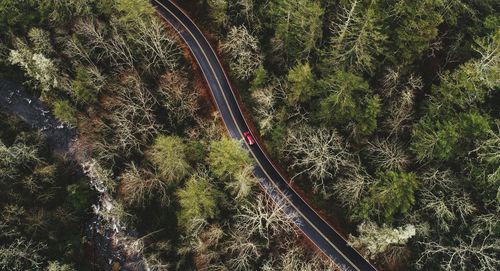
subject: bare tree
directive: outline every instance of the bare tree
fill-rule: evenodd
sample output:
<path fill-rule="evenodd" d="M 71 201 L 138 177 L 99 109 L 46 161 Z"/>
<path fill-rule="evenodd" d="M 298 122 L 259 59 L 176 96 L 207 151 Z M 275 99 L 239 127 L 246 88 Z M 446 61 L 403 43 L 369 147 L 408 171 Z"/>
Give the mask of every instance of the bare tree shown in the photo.
<path fill-rule="evenodd" d="M 495 231 L 500 223 L 500 217 L 495 213 L 487 213 L 489 214 L 484 214 L 474 217 L 473 221 L 472 232 L 486 234 L 495 234 Z"/>
<path fill-rule="evenodd" d="M 388 98 L 393 97 L 393 96 L 397 91 L 400 84 L 401 76 L 401 72 L 397 69 L 393 69 L 389 68 L 384 75 L 381 82 L 382 84 L 381 95 L 386 98 Z"/>
<path fill-rule="evenodd" d="M 257 15 L 256 17 L 255 0 L 237 0 L 235 1 L 231 1 L 239 7 L 241 11 L 243 16 L 246 20 L 249 26 L 250 24 L 253 29 L 258 29 L 260 28 L 259 19 Z"/>
<path fill-rule="evenodd" d="M 151 245 L 146 248 L 145 255 L 145 260 L 147 267 L 152 271 L 166 271 L 171 270 L 171 264 L 162 259 L 162 255 L 165 255 L 171 248 L 171 244 L 167 241 L 158 241 Z"/>
<path fill-rule="evenodd" d="M 207 225 L 206 220 L 203 224 L 202 222 L 199 227 L 188 236 L 184 239 L 185 243 L 183 248 L 182 246 L 179 253 L 184 254 L 191 252 L 196 253 L 198 259 L 202 264 L 207 265 L 214 265 L 216 261 L 220 257 L 222 252 L 220 246 L 222 242 L 222 238 L 224 237 L 224 229 L 217 224 Z"/>
<path fill-rule="evenodd" d="M 353 67 L 358 70 L 371 72 L 374 69 L 376 56 L 384 50 L 383 44 L 387 38 L 382 31 L 382 26 L 379 21 L 375 10 L 370 3 L 366 10 L 362 10 L 362 5 L 356 0 L 352 0 L 349 7 L 344 7 L 340 13 L 338 19 L 333 22 L 331 29 L 333 36 L 331 40 L 332 51 L 331 52 L 332 61 L 344 63 Z"/>
<path fill-rule="evenodd" d="M 89 65 L 96 66 L 94 61 L 92 57 L 92 52 L 75 36 L 70 37 L 64 40 L 64 51 L 63 49 L 64 54 L 68 55 L 71 60 L 80 64 L 85 64 Z"/>
<path fill-rule="evenodd" d="M 42 162 L 38 155 L 38 150 L 35 148 L 21 143 L 17 143 L 9 147 L 7 147 L 0 139 L 0 179 L 2 182 L 7 179 L 14 179 L 20 175 L 19 169 L 26 168 L 35 163 Z"/>
<path fill-rule="evenodd" d="M 192 130 L 193 132 L 189 135 L 193 138 L 206 138 L 212 141 L 216 140 L 220 140 L 225 131 L 225 127 L 221 123 L 221 116 L 219 111 L 212 113 L 212 117 L 208 119 L 201 117 L 196 117 L 196 122 L 199 128 L 196 130 Z"/>
<path fill-rule="evenodd" d="M 414 110 L 415 94 L 424 87 L 421 77 L 410 75 L 406 82 L 402 84 L 397 82 L 395 86 L 389 86 L 389 89 L 383 91 L 394 95 L 389 98 L 388 111 L 389 113 L 385 122 L 390 130 L 388 133 L 397 135 L 408 128 L 413 118 Z M 399 91 L 390 90 L 395 87 Z"/>
<path fill-rule="evenodd" d="M 418 267 L 423 267 L 427 261 L 441 259 L 440 268 L 445 271 L 460 270 L 474 270 L 483 271 L 496 270 L 500 269 L 500 260 L 497 255 L 500 251 L 500 240 L 489 234 L 483 237 L 475 233 L 466 240 L 457 237 L 455 243 L 450 245 L 443 244 L 435 241 L 430 241 L 418 242 L 425 248 L 416 263 Z"/>
<path fill-rule="evenodd" d="M 489 138 L 480 143 L 477 148 L 470 152 L 476 154 L 481 162 L 493 165 L 493 171 L 489 172 L 485 172 L 486 176 L 490 183 L 496 184 L 500 178 L 500 136 L 498 122 L 497 125 L 496 130 L 489 133 L 490 134 Z"/>
<path fill-rule="evenodd" d="M 257 181 L 252 175 L 253 165 L 245 165 L 242 169 L 235 174 L 227 181 L 226 186 L 229 190 L 232 195 L 234 195 L 236 200 L 240 200 L 245 198 L 250 194 L 257 183 Z"/>
<path fill-rule="evenodd" d="M 132 162 L 119 178 L 121 180 L 119 189 L 123 199 L 126 204 L 142 206 L 149 200 L 154 197 L 158 197 L 160 201 L 163 205 L 167 205 L 169 201 L 169 197 L 167 189 L 167 183 L 163 181 L 160 177 L 147 169 L 139 168 Z"/>
<path fill-rule="evenodd" d="M 439 191 L 434 192 L 432 191 L 426 190 L 422 196 L 421 204 L 424 206 L 423 209 L 428 211 L 431 215 L 435 217 L 440 228 L 445 231 L 449 231 L 455 220 L 457 220 L 457 215 L 465 225 L 467 221 L 466 217 L 474 213 L 477 209 L 471 199 L 467 194 L 458 194 L 454 193 L 450 195 Z"/>
<path fill-rule="evenodd" d="M 93 18 L 89 17 L 85 18 L 85 17 L 78 20 L 74 25 L 73 29 L 77 35 L 76 37 L 68 41 L 66 51 L 72 55 L 80 55 L 86 59 L 91 57 L 101 62 L 109 53 L 107 50 L 107 44 L 106 37 L 104 31 L 105 25 L 101 22 Z"/>
<path fill-rule="evenodd" d="M 392 140 L 376 138 L 374 141 L 368 143 L 367 149 L 370 153 L 370 162 L 374 164 L 379 168 L 392 171 L 401 170 L 405 169 L 410 162 L 410 158 L 403 147 L 398 141 Z"/>
<path fill-rule="evenodd" d="M 78 35 L 82 37 L 81 41 L 88 51 L 91 56 L 98 62 L 102 62 L 108 59 L 114 67 L 120 70 L 133 69 L 134 67 L 135 58 L 130 47 L 122 36 L 118 34 L 119 32 L 116 26 L 112 25 L 111 30 L 111 36 L 109 39 L 105 34 L 105 28 L 103 24 L 94 18 L 93 17 L 80 19 L 74 26 L 74 30 Z M 76 43 L 72 42 L 69 47 L 73 52 L 81 52 Z"/>
<path fill-rule="evenodd" d="M 247 232 L 243 232 L 239 230 L 234 230 L 229 233 L 229 239 L 224 245 L 225 249 L 231 256 L 228 262 L 229 266 L 231 266 L 232 270 L 250 270 L 255 262 L 261 255 L 260 247 L 257 243 L 253 241 L 251 237 Z"/>
<path fill-rule="evenodd" d="M 191 126 L 187 129 L 186 133 L 189 138 L 196 139 L 207 139 L 211 141 L 220 140 L 222 135 L 225 133 L 225 129 L 220 120 L 221 118 L 219 111 L 214 111 L 211 116 L 207 118 L 199 116 L 195 116 L 194 121 L 195 119 L 196 125 Z"/>
<path fill-rule="evenodd" d="M 413 105 L 414 105 L 414 94 L 413 90 L 409 89 L 405 89 L 401 94 L 400 98 L 389 106 L 389 113 L 388 117 L 386 121 L 387 126 L 391 129 L 389 134 L 398 134 L 406 129 L 412 119 L 414 111 Z"/>
<path fill-rule="evenodd" d="M 110 59 L 112 64 L 119 70 L 129 70 L 135 68 L 134 63 L 136 62 L 136 58 L 130 46 L 131 45 L 126 42 L 126 38 L 120 35 L 119 33 L 118 27 L 112 25 L 112 37 L 107 41 L 106 45 L 106 49 L 108 56 Z"/>
<path fill-rule="evenodd" d="M 299 223 L 298 216 L 291 208 L 283 197 L 275 194 L 272 196 L 260 194 L 256 196 L 256 202 L 253 203 L 249 202 L 238 209 L 235 217 L 237 221 L 234 229 L 251 235 L 256 234 L 267 241 L 268 247 L 272 238 L 285 232 L 289 232 L 294 227 L 294 223 Z"/>
<path fill-rule="evenodd" d="M 190 88 L 191 88 L 186 78 L 183 74 L 176 72 L 169 72 L 161 77 L 158 87 L 158 91 L 161 97 L 158 102 L 168 111 L 168 117 L 173 125 L 177 125 L 188 119 L 194 118 L 196 113 L 199 108 L 198 103 L 198 93 Z"/>
<path fill-rule="evenodd" d="M 245 26 L 241 26 L 237 27 L 233 26 L 230 30 L 225 40 L 221 45 L 222 51 L 227 54 L 230 59 L 230 65 L 231 69 L 239 79 L 249 79 L 254 75 L 258 67 L 262 65 L 262 60 L 263 58 L 260 51 L 258 40 L 249 33 Z"/>
<path fill-rule="evenodd" d="M 255 114 L 258 118 L 258 121 L 261 134 L 265 135 L 271 132 L 274 127 L 276 116 L 277 104 L 281 101 L 286 100 L 286 89 L 288 88 L 288 84 L 287 80 L 274 79 L 269 85 L 262 87 L 257 88 L 253 90 L 251 94 L 252 98 L 256 105 L 254 106 Z M 290 118 L 299 119 L 305 115 L 292 112 Z M 295 122 L 302 122 L 300 120 Z"/>
<path fill-rule="evenodd" d="M 179 57 L 181 56 L 181 52 L 174 39 L 168 34 L 164 24 L 159 18 L 154 17 L 138 21 L 137 27 L 131 29 L 132 33 L 128 35 L 131 38 L 132 42 L 141 48 L 138 52 L 143 60 L 143 64 L 142 65 L 144 69 L 150 72 L 155 73 L 164 69 L 173 70 L 178 66 Z"/>
<path fill-rule="evenodd" d="M 273 87 L 266 87 L 254 90 L 251 95 L 256 104 L 255 108 L 256 114 L 259 118 L 258 122 L 260 130 L 262 134 L 267 134 L 273 130 L 274 126 L 274 122 L 276 115 L 276 108 L 275 104 L 277 101 L 276 92 Z"/>
<path fill-rule="evenodd" d="M 117 150 L 117 154 L 121 153 L 128 156 L 133 151 L 138 151 L 141 147 L 158 133 L 159 126 L 155 119 L 154 106 L 157 101 L 150 92 L 145 87 L 137 74 L 130 74 L 123 77 L 120 84 L 116 86 L 113 99 L 108 101 L 105 106 L 110 114 L 106 117 L 110 122 L 111 131 L 114 136 L 111 138 L 107 138 L 107 146 Z"/>
<path fill-rule="evenodd" d="M 43 263 L 44 257 L 40 253 L 48 247 L 42 243 L 37 243 L 31 240 L 27 240 L 23 238 L 19 238 L 8 244 L 3 243 L 0 247 L 0 267 L 3 270 L 10 270 L 14 271 L 21 270 L 36 270 L 41 268 Z"/>
<path fill-rule="evenodd" d="M 277 256 L 273 256 L 263 263 L 261 269 L 265 271 L 283 270 L 292 271 L 339 271 L 344 269 L 336 266 L 333 262 L 328 260 L 326 261 L 318 254 L 320 253 L 312 252 L 303 246 L 305 245 L 297 241 L 285 247 L 282 247 L 283 251 L 276 252 Z"/>
<path fill-rule="evenodd" d="M 477 209 L 467 193 L 466 193 L 456 185 L 456 177 L 452 175 L 452 173 L 448 171 L 431 170 L 424 173 L 422 177 L 422 181 L 424 184 L 421 189 L 421 201 L 422 211 L 426 211 L 434 220 L 441 229 L 445 231 L 449 231 L 451 227 L 455 225 L 455 222 L 458 218 L 462 219 L 460 225 L 466 225 L 468 221 L 467 217 L 476 212 Z"/>
<path fill-rule="evenodd" d="M 495 32 L 490 36 L 478 41 L 475 50 L 482 56 L 478 60 L 473 62 L 473 66 L 475 71 L 474 79 L 484 83 L 489 89 L 493 89 L 500 85 L 500 73 L 497 68 L 500 66 L 500 40 L 498 37 L 498 32 Z"/>
<path fill-rule="evenodd" d="M 34 51 L 37 53 L 43 54 L 47 56 L 51 55 L 55 52 L 51 42 L 50 36 L 49 32 L 43 29 L 39 28 L 32 28 L 28 33 L 29 38 L 31 42 L 33 45 Z"/>
<path fill-rule="evenodd" d="M 334 193 L 340 202 L 344 205 L 351 208 L 357 205 L 362 198 L 364 194 L 367 190 L 369 186 L 373 181 L 372 177 L 368 174 L 358 159 L 351 161 L 350 166 L 343 170 L 342 175 L 338 177 L 332 188 Z"/>
<path fill-rule="evenodd" d="M 289 167 L 298 170 L 294 177 L 305 174 L 313 180 L 315 190 L 321 191 L 324 195 L 328 194 L 325 181 L 336 175 L 340 169 L 349 165 L 352 155 L 347 151 L 348 146 L 343 140 L 341 136 L 334 130 L 328 130 L 324 128 L 315 129 L 307 126 L 302 126 L 295 129 L 289 129 L 288 132 L 284 152 L 287 157 L 291 162 Z"/>

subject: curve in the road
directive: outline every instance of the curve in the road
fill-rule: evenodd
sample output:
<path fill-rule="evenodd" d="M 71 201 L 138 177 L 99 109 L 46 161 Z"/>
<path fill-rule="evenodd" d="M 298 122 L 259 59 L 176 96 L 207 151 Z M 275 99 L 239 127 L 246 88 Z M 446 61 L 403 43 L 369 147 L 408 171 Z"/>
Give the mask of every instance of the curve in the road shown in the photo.
<path fill-rule="evenodd" d="M 250 130 L 247 121 L 244 117 L 236 97 L 222 66 L 215 52 L 203 34 L 193 21 L 174 2 L 169 1 L 151 0 L 161 17 L 171 24 L 188 46 L 196 60 L 205 78 L 223 120 L 230 135 L 237 140 L 242 140 L 257 164 L 254 168 L 254 174 L 260 181 L 264 189 L 274 199 L 278 198 L 286 200 L 289 204 L 291 212 L 298 214 L 299 219 L 296 223 L 305 236 L 311 240 L 322 252 L 344 270 L 377 270 L 373 266 L 348 244 L 346 240 L 337 232 L 293 189 L 267 156 L 258 142 L 250 146 L 243 140 L 243 132 Z"/>

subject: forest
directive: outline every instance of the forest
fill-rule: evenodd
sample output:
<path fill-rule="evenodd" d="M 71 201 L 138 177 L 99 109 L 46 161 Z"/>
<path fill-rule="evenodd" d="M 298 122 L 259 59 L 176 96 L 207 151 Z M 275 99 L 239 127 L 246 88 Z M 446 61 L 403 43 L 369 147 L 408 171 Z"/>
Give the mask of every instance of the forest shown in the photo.
<path fill-rule="evenodd" d="M 291 177 L 292 185 L 303 193 L 365 258 L 381 270 L 500 270 L 500 1 L 488 0 L 176 0 L 204 32 L 220 56 L 247 113 L 256 126 L 256 136 Z M 0 0 L 0 80 L 13 80 L 41 101 L 62 126 L 75 130 L 78 135 L 64 155 L 53 150 L 47 135 L 0 106 L 0 270 L 91 270 L 340 270 L 299 232 L 285 202 L 270 198 L 252 174 L 253 162 L 241 143 L 230 138 L 192 55 L 172 27 L 163 20 L 147 0 Z"/>

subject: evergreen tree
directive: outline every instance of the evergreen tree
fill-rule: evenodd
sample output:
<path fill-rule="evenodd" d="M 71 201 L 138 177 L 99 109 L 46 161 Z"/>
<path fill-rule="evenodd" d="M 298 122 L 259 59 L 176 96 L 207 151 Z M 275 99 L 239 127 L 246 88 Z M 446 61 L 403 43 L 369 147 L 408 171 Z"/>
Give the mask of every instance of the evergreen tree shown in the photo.
<path fill-rule="evenodd" d="M 220 210 L 219 205 L 222 199 L 222 194 L 216 187 L 212 185 L 208 176 L 200 173 L 192 176 L 186 183 L 185 187 L 178 190 L 177 195 L 179 199 L 179 203 L 181 208 L 178 214 L 178 225 L 184 229 L 189 230 L 195 220 L 203 220 L 215 218 L 219 215 Z"/>
<path fill-rule="evenodd" d="M 365 219 L 379 215 L 381 220 L 387 223 L 392 222 L 395 216 L 399 214 L 406 214 L 409 212 L 410 208 L 415 202 L 415 191 L 418 185 L 415 173 L 399 172 L 390 171 L 386 172 L 377 172 L 377 181 L 371 185 L 368 191 L 368 195 L 361 201 L 356 211 L 357 214 L 360 218 Z"/>
<path fill-rule="evenodd" d="M 378 96 L 373 94 L 367 82 L 357 75 L 343 71 L 336 71 L 333 75 L 321 80 L 319 83 L 323 91 L 327 96 L 320 101 L 319 107 L 318 118 L 325 121 L 330 124 L 344 126 L 350 126 L 349 130 L 358 137 L 360 137 L 371 134 L 377 128 L 377 118 L 380 111 L 380 100 Z"/>
<path fill-rule="evenodd" d="M 307 62 L 303 64 L 298 64 L 289 71 L 287 78 L 289 83 L 289 87 L 287 95 L 288 104 L 292 106 L 300 104 L 304 104 L 308 102 L 315 94 L 315 79 L 310 66 Z"/>
<path fill-rule="evenodd" d="M 179 181 L 189 174 L 191 168 L 187 162 L 187 158 L 186 147 L 182 139 L 176 136 L 163 136 L 163 135 L 156 138 L 154 143 L 150 152 L 151 158 L 150 156 L 151 161 L 155 164 L 161 174 L 167 181 L 172 182 Z"/>
<path fill-rule="evenodd" d="M 275 38 L 284 45 L 282 49 L 288 57 L 288 61 L 292 63 L 296 60 L 300 60 L 308 56 L 310 52 L 316 48 L 316 42 L 321 38 L 322 18 L 324 12 L 318 0 L 272 0 L 267 14 L 275 26 Z"/>
<path fill-rule="evenodd" d="M 247 152 L 240 147 L 240 142 L 233 139 L 223 138 L 218 141 L 212 141 L 210 144 L 210 149 L 207 160 L 210 166 L 210 170 L 218 177 L 223 177 L 228 174 L 233 175 L 237 173 L 250 163 L 250 159 Z"/>

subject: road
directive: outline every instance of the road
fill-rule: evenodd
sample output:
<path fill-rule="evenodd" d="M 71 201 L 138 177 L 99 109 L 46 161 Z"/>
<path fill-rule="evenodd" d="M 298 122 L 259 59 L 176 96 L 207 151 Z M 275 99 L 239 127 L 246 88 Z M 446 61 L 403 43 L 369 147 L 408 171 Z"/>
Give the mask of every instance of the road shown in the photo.
<path fill-rule="evenodd" d="M 156 7 L 158 14 L 164 18 L 169 24 L 173 26 L 190 49 L 196 60 L 210 89 L 216 104 L 228 131 L 232 138 L 245 142 L 245 146 L 255 161 L 254 174 L 260 181 L 264 190 L 274 198 L 278 197 L 287 201 L 290 207 L 290 212 L 295 212 L 299 218 L 296 224 L 306 237 L 310 239 L 322 252 L 344 270 L 377 270 L 373 266 L 348 244 L 346 240 L 338 233 L 318 214 L 294 190 L 280 173 L 263 150 L 258 141 L 253 145 L 248 145 L 243 139 L 243 133 L 250 130 L 248 124 L 237 101 L 234 91 L 231 87 L 229 80 L 215 52 L 203 34 L 195 24 L 176 4 L 169 0 L 152 0 L 152 4 Z"/>

